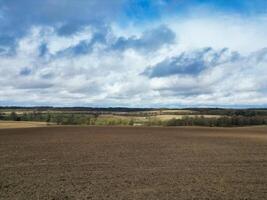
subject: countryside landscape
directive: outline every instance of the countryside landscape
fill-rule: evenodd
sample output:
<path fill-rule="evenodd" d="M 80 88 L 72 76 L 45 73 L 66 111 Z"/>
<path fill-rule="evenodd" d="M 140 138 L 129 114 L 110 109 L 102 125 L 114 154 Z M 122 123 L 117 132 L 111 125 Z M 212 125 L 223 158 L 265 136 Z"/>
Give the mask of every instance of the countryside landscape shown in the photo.
<path fill-rule="evenodd" d="M 267 142 L 266 109 L 249 109 L 243 110 L 223 109 L 160 109 L 96 108 L 5 108 L 1 107 L 0 134 L 0 149 L 1 155 L 0 178 L 0 199 L 166 199 L 265 199 L 266 195 L 267 176 L 266 167 Z"/>
<path fill-rule="evenodd" d="M 267 0 L 80 0 L 0 0 L 0 200 L 267 200 Z"/>
<path fill-rule="evenodd" d="M 0 120 L 2 120 L 2 126 L 9 123 L 20 122 L 16 124 L 28 124 L 25 122 L 42 122 L 47 125 L 89 125 L 122 126 L 199 126 L 222 127 L 235 127 L 244 126 L 267 125 L 267 109 L 230 109 L 210 108 L 174 109 L 128 108 L 88 108 L 84 107 L 76 108 L 37 107 L 23 107 L 0 107 Z"/>

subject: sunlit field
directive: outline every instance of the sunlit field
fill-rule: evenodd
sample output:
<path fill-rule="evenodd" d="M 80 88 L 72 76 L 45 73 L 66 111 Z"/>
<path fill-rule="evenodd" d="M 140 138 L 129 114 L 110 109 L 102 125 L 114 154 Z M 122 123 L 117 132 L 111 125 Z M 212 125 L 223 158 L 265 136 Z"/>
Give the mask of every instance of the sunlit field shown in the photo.
<path fill-rule="evenodd" d="M 24 121 L 0 121 L 0 129 L 15 128 L 22 128 L 39 127 L 43 127 L 47 126 L 47 123 L 43 122 L 32 122 L 26 121 L 28 122 Z"/>

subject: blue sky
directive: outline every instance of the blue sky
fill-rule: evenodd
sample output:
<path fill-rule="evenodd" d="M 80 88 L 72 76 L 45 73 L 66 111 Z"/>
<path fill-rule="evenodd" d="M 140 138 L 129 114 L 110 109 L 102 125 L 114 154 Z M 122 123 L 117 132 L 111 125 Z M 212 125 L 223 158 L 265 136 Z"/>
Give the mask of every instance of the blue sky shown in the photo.
<path fill-rule="evenodd" d="M 214 106 L 229 107 L 257 107 L 267 106 L 267 2 L 263 0 L 140 0 L 47 0 L 41 1 L 31 0 L 0 0 L 0 105 L 15 105 L 96 106 L 162 107 Z"/>

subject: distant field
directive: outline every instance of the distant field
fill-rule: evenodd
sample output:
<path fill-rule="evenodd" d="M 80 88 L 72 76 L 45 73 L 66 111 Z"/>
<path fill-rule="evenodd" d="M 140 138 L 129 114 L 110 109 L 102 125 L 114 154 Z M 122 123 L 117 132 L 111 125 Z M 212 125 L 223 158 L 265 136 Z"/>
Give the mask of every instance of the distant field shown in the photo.
<path fill-rule="evenodd" d="M 47 123 L 45 122 L 30 122 L 26 121 L 28 122 L 16 121 L 0 121 L 0 129 L 13 128 L 23 128 L 38 127 L 42 127 L 47 126 Z"/>
<path fill-rule="evenodd" d="M 110 119 L 129 119 L 140 120 L 144 120 L 148 119 L 148 117 L 138 116 L 125 116 L 117 115 L 107 114 L 103 114 L 99 116 L 99 118 Z"/>
<path fill-rule="evenodd" d="M 244 199 L 262 200 L 267 199 L 267 127 L 231 128 L 209 128 L 189 127 L 167 128 L 121 127 L 82 127 L 61 126 L 55 127 L 20 129 L 0 129 L 0 199 L 7 200 L 20 199 L 24 200 L 49 199 L 59 200 L 64 199 L 95 199 L 120 200 L 128 199 L 151 200 L 158 199 L 162 200 L 177 199 L 181 200 L 194 199 L 201 200 L 214 199 L 218 200 L 231 199 Z"/>
<path fill-rule="evenodd" d="M 202 117 L 202 116 L 206 118 L 218 118 L 222 116 L 220 115 L 166 115 L 162 114 L 164 115 L 158 115 L 155 117 L 161 120 L 165 120 L 176 119 L 182 119 L 184 117 Z"/>
<path fill-rule="evenodd" d="M 146 111 L 142 111 L 142 113 L 153 113 L 158 115 L 161 114 L 166 114 L 170 113 L 175 114 L 175 113 L 180 114 L 194 114 L 199 112 L 190 110 L 178 109 L 174 109 L 168 110 L 162 109 L 162 110 L 160 109 L 158 110 Z"/>
<path fill-rule="evenodd" d="M 192 115 L 184 114 L 180 115 L 176 114 L 160 114 L 153 116 L 144 117 L 138 116 L 124 116 L 108 114 L 103 114 L 105 115 L 100 115 L 99 118 L 106 119 L 119 119 L 126 120 L 133 119 L 134 121 L 145 122 L 151 120 L 156 119 L 160 120 L 165 121 L 172 119 L 181 119 L 185 117 L 193 117 L 191 118 L 197 117 L 201 117 L 203 116 L 205 118 L 216 118 L 223 117 L 220 115 Z"/>

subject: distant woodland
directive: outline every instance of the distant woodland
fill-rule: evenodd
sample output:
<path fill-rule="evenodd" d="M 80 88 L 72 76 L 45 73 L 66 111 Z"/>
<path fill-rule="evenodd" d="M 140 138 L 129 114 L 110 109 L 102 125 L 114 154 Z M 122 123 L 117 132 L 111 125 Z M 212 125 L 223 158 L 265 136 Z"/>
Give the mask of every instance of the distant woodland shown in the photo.
<path fill-rule="evenodd" d="M 0 107 L 0 120 L 17 121 L 34 121 L 47 122 L 47 124 L 68 125 L 104 125 L 143 126 L 199 126 L 222 127 L 235 127 L 244 126 L 267 125 L 267 109 L 230 109 L 208 108 L 192 108 L 184 110 L 182 109 L 153 109 L 147 108 L 143 109 L 137 108 L 85 108 L 81 107 L 69 108 L 39 107 L 33 107 L 29 108 L 21 107 Z M 169 119 L 163 119 L 158 117 L 167 115 Z"/>

